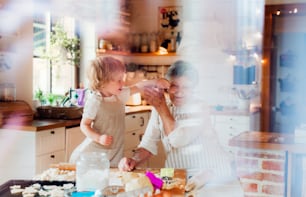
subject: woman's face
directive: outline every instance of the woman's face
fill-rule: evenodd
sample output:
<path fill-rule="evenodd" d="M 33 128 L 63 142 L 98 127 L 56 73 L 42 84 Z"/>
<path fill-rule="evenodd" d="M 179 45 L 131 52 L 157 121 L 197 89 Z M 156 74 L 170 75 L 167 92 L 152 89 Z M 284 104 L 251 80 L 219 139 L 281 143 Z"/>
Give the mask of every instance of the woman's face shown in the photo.
<path fill-rule="evenodd" d="M 104 84 L 103 85 L 100 90 L 103 96 L 107 96 L 106 97 L 114 95 L 119 95 L 122 90 L 122 88 L 124 84 L 124 79 L 125 73 L 123 72 L 118 72 L 113 75 L 112 80 Z"/>
<path fill-rule="evenodd" d="M 172 78 L 168 81 L 170 81 L 170 86 L 168 91 L 171 102 L 176 106 L 181 106 L 185 104 L 188 98 L 190 98 L 192 90 L 192 83 L 187 77 L 181 76 L 183 77 L 178 77 Z"/>

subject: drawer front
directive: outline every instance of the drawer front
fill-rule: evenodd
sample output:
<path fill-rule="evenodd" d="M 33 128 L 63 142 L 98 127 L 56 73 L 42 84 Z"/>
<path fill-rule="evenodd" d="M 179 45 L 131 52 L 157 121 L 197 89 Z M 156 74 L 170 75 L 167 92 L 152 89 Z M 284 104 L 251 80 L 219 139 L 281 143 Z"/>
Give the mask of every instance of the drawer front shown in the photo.
<path fill-rule="evenodd" d="M 234 134 L 238 134 L 245 131 L 249 131 L 250 130 L 250 126 L 245 124 L 227 124 L 219 123 L 221 124 L 216 124 L 215 127 L 215 129 L 218 131 L 216 132 L 225 133 L 231 134 L 230 133 Z"/>
<path fill-rule="evenodd" d="M 137 148 L 133 148 L 129 149 L 125 149 L 124 152 L 124 157 L 128 157 L 129 158 L 133 157 L 134 153 L 136 149 Z"/>
<path fill-rule="evenodd" d="M 72 153 L 77 146 L 82 143 L 82 142 L 86 137 L 82 132 L 80 129 L 79 125 L 78 127 L 75 127 L 66 129 L 66 162 L 68 162 Z"/>
<path fill-rule="evenodd" d="M 42 155 L 36 157 L 36 174 L 41 173 L 49 168 L 51 164 L 56 164 L 64 161 L 65 159 L 65 151 L 63 150 L 61 151 L 57 151 L 55 152 Z"/>
<path fill-rule="evenodd" d="M 226 116 L 220 115 L 215 117 L 215 122 L 216 124 L 221 123 L 238 124 L 245 124 L 249 125 L 250 123 L 250 117 L 248 116 Z"/>
<path fill-rule="evenodd" d="M 137 147 L 137 146 L 140 142 L 141 139 L 140 139 L 143 132 L 139 130 L 134 130 L 136 131 L 126 132 L 125 135 L 125 149 L 129 149 Z"/>
<path fill-rule="evenodd" d="M 147 112 L 143 112 L 145 113 L 137 113 L 126 115 L 125 118 L 126 131 L 130 131 L 139 129 L 143 129 L 146 128 L 147 123 L 149 118 L 149 113 Z"/>
<path fill-rule="evenodd" d="M 51 129 L 39 132 L 37 132 L 36 139 L 36 155 L 39 155 L 65 149 L 65 127 L 63 127 L 59 128 Z"/>

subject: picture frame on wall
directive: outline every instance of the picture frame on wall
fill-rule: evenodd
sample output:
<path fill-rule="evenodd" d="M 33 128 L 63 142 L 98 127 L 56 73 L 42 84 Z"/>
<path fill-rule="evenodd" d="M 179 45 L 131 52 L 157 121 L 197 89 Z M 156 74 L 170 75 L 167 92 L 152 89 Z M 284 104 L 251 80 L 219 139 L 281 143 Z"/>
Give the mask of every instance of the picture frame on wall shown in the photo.
<path fill-rule="evenodd" d="M 159 31 L 164 32 L 177 32 L 182 31 L 182 7 L 180 6 L 169 6 L 165 7 L 159 7 L 158 14 L 158 23 Z"/>
<path fill-rule="evenodd" d="M 180 6 L 167 6 L 165 7 L 158 7 L 158 28 L 160 40 L 162 40 L 161 47 L 165 48 L 169 52 L 176 52 L 182 38 L 182 26 L 183 22 L 182 17 L 182 7 Z"/>

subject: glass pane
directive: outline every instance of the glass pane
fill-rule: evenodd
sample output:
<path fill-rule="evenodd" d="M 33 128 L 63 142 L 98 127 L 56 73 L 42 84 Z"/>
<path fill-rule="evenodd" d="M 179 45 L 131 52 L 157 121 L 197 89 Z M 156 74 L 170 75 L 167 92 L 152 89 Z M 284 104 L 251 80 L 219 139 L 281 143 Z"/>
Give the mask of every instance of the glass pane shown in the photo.
<path fill-rule="evenodd" d="M 76 68 L 71 61 L 68 61 L 66 55 L 67 53 L 64 48 L 58 47 L 54 47 L 50 41 L 51 29 L 54 31 L 54 26 L 59 23 L 63 26 L 64 33 L 59 38 L 65 37 L 65 32 L 69 38 L 74 37 L 75 33 L 75 22 L 73 18 L 49 16 L 51 15 L 47 13 L 35 16 L 34 17 L 33 31 L 34 33 L 34 49 L 33 53 L 34 57 L 33 64 L 34 64 L 33 77 L 34 75 L 33 84 L 33 92 L 38 91 L 36 90 L 41 89 L 45 94 L 50 93 L 63 95 L 71 88 L 76 88 Z"/>
<path fill-rule="evenodd" d="M 69 91 L 70 88 L 75 88 L 75 66 L 70 64 L 56 64 L 58 65 L 53 65 L 52 70 L 52 93 L 57 94 L 65 94 L 65 92 Z"/>
<path fill-rule="evenodd" d="M 33 58 L 33 92 L 38 91 L 36 90 L 40 89 L 44 92 L 49 92 L 50 88 L 50 71 L 49 62 L 47 59 L 39 58 Z"/>

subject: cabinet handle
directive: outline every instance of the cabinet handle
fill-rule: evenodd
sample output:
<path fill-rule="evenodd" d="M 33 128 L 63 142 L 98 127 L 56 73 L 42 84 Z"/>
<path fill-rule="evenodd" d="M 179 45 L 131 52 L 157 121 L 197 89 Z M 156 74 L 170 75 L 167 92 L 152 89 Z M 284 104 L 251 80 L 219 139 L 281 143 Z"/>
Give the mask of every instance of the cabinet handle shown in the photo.
<path fill-rule="evenodd" d="M 134 149 L 131 151 L 134 153 L 137 151 Z"/>
<path fill-rule="evenodd" d="M 139 141 L 141 141 L 143 136 L 143 134 L 140 134 L 139 137 Z"/>
<path fill-rule="evenodd" d="M 50 133 L 51 134 L 55 134 L 55 131 L 52 130 Z"/>
<path fill-rule="evenodd" d="M 134 116 L 133 114 L 132 118 L 136 118 L 135 114 Z"/>
<path fill-rule="evenodd" d="M 144 117 L 140 117 L 141 121 L 140 127 L 141 125 L 141 127 L 144 126 Z"/>
<path fill-rule="evenodd" d="M 51 155 L 50 158 L 54 159 L 55 157 L 55 155 Z"/>
<path fill-rule="evenodd" d="M 135 136 L 136 134 L 137 133 L 133 133 L 131 134 Z"/>

